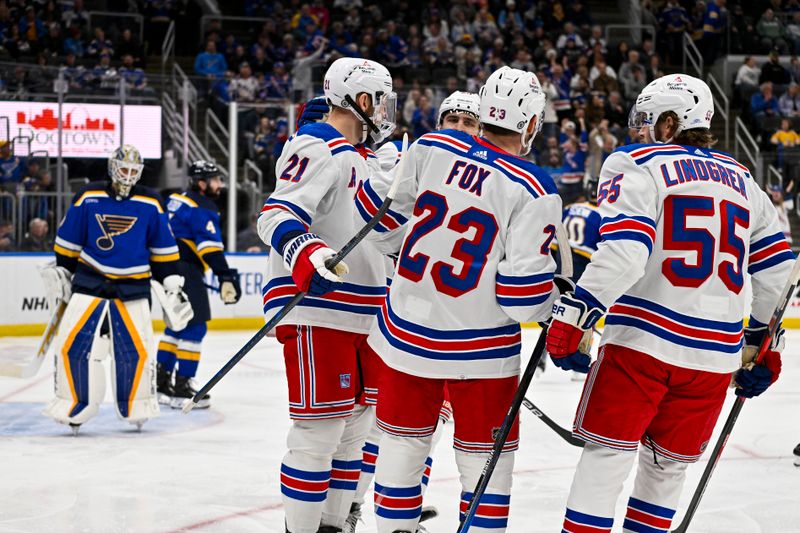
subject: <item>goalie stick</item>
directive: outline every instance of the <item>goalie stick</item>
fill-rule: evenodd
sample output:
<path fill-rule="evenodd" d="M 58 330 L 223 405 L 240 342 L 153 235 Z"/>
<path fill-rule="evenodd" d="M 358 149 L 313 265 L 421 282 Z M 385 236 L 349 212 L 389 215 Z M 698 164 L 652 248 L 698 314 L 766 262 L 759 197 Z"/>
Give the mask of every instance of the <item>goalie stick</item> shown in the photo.
<path fill-rule="evenodd" d="M 285 304 L 273 318 L 257 331 L 255 335 L 198 391 L 191 400 L 186 402 L 182 409 L 184 413 L 190 412 L 205 395 L 249 352 L 295 307 L 302 301 L 306 293 L 300 290 L 290 301 Z M 331 270 L 347 256 L 366 236 L 378 223 L 388 211 L 399 186 L 400 180 L 405 169 L 406 154 L 408 147 L 408 135 L 404 133 L 401 150 L 402 156 L 397 166 L 393 180 L 387 195 L 377 212 L 361 229 L 356 235 L 352 238 L 332 257 L 325 261 L 326 267 Z"/>
<path fill-rule="evenodd" d="M 35 376 L 38 372 L 55 337 L 67 306 L 67 302 L 59 299 L 43 334 L 38 348 L 36 352 L 33 356 L 28 358 L 23 362 L 4 362 L 0 361 L 0 376 L 22 378 L 29 378 Z"/>
<path fill-rule="evenodd" d="M 707 487 L 711 477 L 718 463 L 740 413 L 745 402 L 746 398 L 737 396 L 733 407 L 725 422 L 716 444 L 681 522 L 671 533 L 685 533 L 698 507 Z M 800 282 L 800 257 L 795 262 L 793 269 L 780 297 L 776 308 L 770 320 L 767 332 L 764 336 L 758 350 L 754 363 L 759 364 L 766 353 L 778 329 L 784 313 Z"/>

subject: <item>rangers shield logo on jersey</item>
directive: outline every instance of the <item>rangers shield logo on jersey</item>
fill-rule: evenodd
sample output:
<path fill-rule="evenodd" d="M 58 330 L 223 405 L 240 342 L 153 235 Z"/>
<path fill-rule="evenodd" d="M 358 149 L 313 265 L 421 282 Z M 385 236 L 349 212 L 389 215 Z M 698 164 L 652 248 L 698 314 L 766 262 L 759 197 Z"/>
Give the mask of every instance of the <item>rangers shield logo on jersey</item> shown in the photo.
<path fill-rule="evenodd" d="M 106 215 L 96 214 L 95 217 L 104 235 L 96 240 L 97 247 L 105 251 L 111 250 L 114 246 L 114 242 L 113 238 L 129 231 L 134 225 L 138 219 L 138 217 L 125 216 L 121 215 Z"/>

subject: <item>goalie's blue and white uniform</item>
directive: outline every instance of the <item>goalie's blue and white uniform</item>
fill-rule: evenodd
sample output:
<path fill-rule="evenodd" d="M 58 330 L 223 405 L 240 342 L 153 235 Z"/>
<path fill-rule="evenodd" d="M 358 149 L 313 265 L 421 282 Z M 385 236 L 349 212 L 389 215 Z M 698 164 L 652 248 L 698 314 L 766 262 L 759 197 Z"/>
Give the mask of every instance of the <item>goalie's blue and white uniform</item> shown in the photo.
<path fill-rule="evenodd" d="M 141 158 L 134 147 L 124 146 L 115 152 L 115 168 L 131 167 L 128 184 L 93 182 L 77 193 L 57 233 L 55 248 L 57 267 L 67 281 L 72 273 L 71 296 L 56 339 L 56 397 L 44 412 L 59 422 L 80 425 L 96 413 L 105 391 L 102 360 L 108 352 L 112 352 L 112 385 L 118 416 L 130 422 L 142 422 L 158 413 L 153 380 L 153 336 L 150 313 L 150 277 L 165 281 L 165 286 L 180 282 L 176 268 L 178 249 L 159 195 L 152 190 L 134 185 L 141 171 Z M 100 337 L 108 332 L 108 340 Z M 104 345 L 110 341 L 110 350 Z"/>

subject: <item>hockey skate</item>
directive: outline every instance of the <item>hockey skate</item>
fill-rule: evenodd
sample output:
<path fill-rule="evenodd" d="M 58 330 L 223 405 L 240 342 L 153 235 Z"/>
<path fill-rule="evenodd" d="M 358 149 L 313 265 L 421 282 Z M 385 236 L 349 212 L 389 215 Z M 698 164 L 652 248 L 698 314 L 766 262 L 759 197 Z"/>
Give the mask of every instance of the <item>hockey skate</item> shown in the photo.
<path fill-rule="evenodd" d="M 173 394 L 170 406 L 175 409 L 181 409 L 187 401 L 194 397 L 197 391 L 194 387 L 193 379 L 175 374 L 175 383 L 173 389 Z M 197 409 L 204 409 L 210 407 L 210 395 L 206 394 L 198 401 L 195 407 Z"/>
<path fill-rule="evenodd" d="M 342 530 L 342 533 L 355 533 L 358 522 L 361 521 L 362 513 L 360 504 L 354 502 L 351 505 L 350 512 L 348 516 L 345 521 L 345 524 Z"/>
<path fill-rule="evenodd" d="M 77 437 L 81 424 L 76 424 L 70 423 L 69 426 L 71 429 L 73 437 Z"/>
<path fill-rule="evenodd" d="M 794 456 L 794 464 L 796 467 L 800 467 L 800 443 L 794 448 L 793 452 Z"/>
<path fill-rule="evenodd" d="M 343 530 L 333 526 L 322 526 L 319 528 L 317 533 L 341 533 L 344 531 Z"/>
<path fill-rule="evenodd" d="M 162 405 L 170 405 L 174 396 L 173 377 L 172 372 L 168 371 L 162 363 L 157 363 L 157 391 L 158 403 Z"/>

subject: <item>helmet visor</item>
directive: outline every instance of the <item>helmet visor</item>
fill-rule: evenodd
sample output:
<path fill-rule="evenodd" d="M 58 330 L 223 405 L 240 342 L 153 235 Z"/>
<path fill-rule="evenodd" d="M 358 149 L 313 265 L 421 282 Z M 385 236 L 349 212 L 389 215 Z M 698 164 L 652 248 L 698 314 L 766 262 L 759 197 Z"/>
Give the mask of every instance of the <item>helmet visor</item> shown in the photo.
<path fill-rule="evenodd" d="M 653 123 L 650 119 L 650 113 L 638 110 L 636 105 L 634 104 L 629 113 L 628 128 L 639 129 L 646 126 L 649 126 Z"/>
<path fill-rule="evenodd" d="M 396 117 L 397 95 L 393 92 L 381 94 L 372 116 L 372 120 L 379 132 L 371 132 L 372 139 L 377 143 L 381 142 L 392 134 L 396 127 Z"/>

